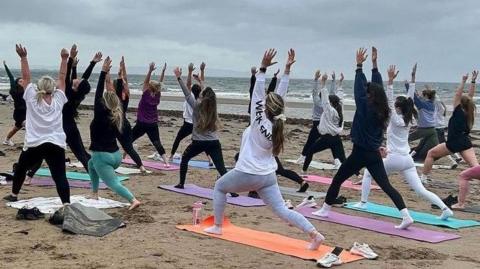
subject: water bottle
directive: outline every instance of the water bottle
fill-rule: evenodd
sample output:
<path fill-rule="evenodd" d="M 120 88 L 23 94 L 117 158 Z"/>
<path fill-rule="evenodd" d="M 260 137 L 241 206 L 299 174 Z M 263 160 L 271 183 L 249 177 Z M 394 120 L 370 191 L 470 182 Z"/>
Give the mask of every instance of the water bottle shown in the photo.
<path fill-rule="evenodd" d="M 193 212 L 192 210 L 193 216 L 193 225 L 198 225 L 201 223 L 202 219 L 202 209 L 203 205 L 202 201 L 198 201 L 194 203 L 192 209 L 193 207 Z"/>

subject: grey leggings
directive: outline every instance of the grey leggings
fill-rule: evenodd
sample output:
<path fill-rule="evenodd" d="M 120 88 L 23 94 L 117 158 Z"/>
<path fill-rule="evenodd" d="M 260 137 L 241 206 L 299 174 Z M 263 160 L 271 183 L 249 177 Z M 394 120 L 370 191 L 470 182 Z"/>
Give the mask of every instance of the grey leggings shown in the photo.
<path fill-rule="evenodd" d="M 226 194 L 234 192 L 243 192 L 255 190 L 266 204 L 270 207 L 275 214 L 288 223 L 298 228 L 307 233 L 310 233 L 316 230 L 314 226 L 301 214 L 293 210 L 287 208 L 278 186 L 275 172 L 267 175 L 255 175 L 246 173 L 233 169 L 224 175 L 216 182 L 214 190 L 214 205 L 215 225 L 222 225 L 226 201 Z"/>

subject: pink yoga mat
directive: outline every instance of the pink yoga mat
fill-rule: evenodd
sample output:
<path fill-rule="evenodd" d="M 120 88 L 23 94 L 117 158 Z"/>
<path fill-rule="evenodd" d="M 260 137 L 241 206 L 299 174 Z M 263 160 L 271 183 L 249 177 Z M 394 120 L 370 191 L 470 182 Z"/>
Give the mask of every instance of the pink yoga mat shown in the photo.
<path fill-rule="evenodd" d="M 332 178 L 323 177 L 314 175 L 309 175 L 303 178 L 305 181 L 321 183 L 323 184 L 330 185 L 332 182 Z M 342 187 L 361 191 L 362 187 L 361 185 L 354 185 L 351 181 L 347 180 L 342 185 Z M 380 190 L 380 187 L 372 184 L 371 186 L 371 190 Z"/>
<path fill-rule="evenodd" d="M 168 167 L 167 168 L 163 162 L 148 161 L 142 160 L 143 165 L 148 168 L 159 170 L 170 171 L 179 170 L 179 166 L 178 166 L 175 164 L 170 163 L 170 166 Z M 127 159 L 122 160 L 123 163 L 128 164 L 135 164 L 135 162 L 129 158 L 125 158 Z"/>
<path fill-rule="evenodd" d="M 312 214 L 311 213 L 319 209 L 317 208 L 302 207 L 304 208 L 297 209 L 297 211 L 306 217 L 323 221 L 346 225 L 358 228 L 372 231 L 380 233 L 402 237 L 410 239 L 432 243 L 437 243 L 460 238 L 459 235 L 429 230 L 413 227 L 412 226 L 406 230 L 401 230 L 394 228 L 395 223 L 388 222 L 379 220 L 356 216 L 352 216 L 332 211 L 326 219 Z"/>
<path fill-rule="evenodd" d="M 55 186 L 55 183 L 51 177 L 34 177 L 33 179 L 32 177 L 31 185 L 36 186 Z M 83 188 L 90 189 L 91 187 L 90 181 L 73 180 L 69 180 L 69 186 L 75 188 Z M 99 189 L 106 189 L 108 188 L 104 183 L 100 182 L 99 187 Z"/>

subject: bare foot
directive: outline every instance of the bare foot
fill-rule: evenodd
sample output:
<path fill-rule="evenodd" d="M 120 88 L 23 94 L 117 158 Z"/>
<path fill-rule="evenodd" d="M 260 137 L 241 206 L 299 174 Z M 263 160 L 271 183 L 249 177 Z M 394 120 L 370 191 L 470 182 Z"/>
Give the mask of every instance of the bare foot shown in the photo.
<path fill-rule="evenodd" d="M 99 198 L 98 193 L 93 193 L 89 195 L 86 195 L 87 200 L 88 199 L 99 200 Z"/>
<path fill-rule="evenodd" d="M 131 205 L 128 210 L 132 210 L 140 206 L 141 204 L 141 202 L 136 199 L 134 199 L 131 203 Z"/>
<path fill-rule="evenodd" d="M 31 182 L 32 178 L 28 176 L 26 176 L 24 183 L 24 185 L 31 185 Z"/>
<path fill-rule="evenodd" d="M 465 207 L 464 203 L 463 205 L 459 203 L 455 204 L 450 207 L 453 209 L 464 209 Z"/>

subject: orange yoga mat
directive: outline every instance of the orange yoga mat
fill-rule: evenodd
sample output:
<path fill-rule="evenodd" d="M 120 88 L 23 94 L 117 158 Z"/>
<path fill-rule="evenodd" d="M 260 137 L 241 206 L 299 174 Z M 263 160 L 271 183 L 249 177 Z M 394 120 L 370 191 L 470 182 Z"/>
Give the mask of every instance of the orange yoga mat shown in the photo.
<path fill-rule="evenodd" d="M 214 216 L 209 216 L 199 225 L 177 225 L 176 228 L 225 240 L 255 247 L 270 251 L 292 256 L 307 260 L 316 260 L 322 257 L 327 253 L 331 252 L 335 248 L 325 245 L 321 245 L 319 249 L 315 251 L 308 250 L 307 247 L 310 242 L 291 238 L 277 234 L 266 232 L 258 231 L 246 228 L 239 227 L 232 224 L 226 218 L 223 224 L 223 234 L 220 236 L 206 233 L 202 230 L 213 225 Z M 340 256 L 341 260 L 346 263 L 364 259 L 362 256 L 353 255 L 344 250 Z"/>

